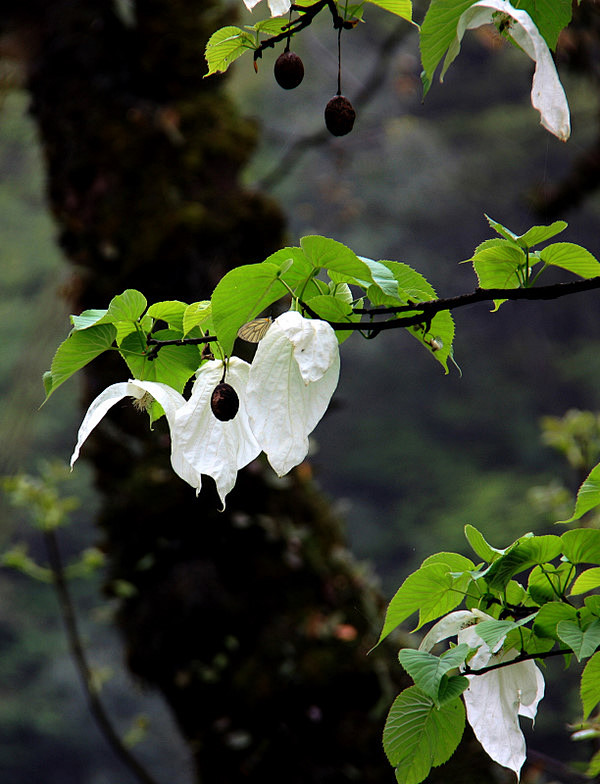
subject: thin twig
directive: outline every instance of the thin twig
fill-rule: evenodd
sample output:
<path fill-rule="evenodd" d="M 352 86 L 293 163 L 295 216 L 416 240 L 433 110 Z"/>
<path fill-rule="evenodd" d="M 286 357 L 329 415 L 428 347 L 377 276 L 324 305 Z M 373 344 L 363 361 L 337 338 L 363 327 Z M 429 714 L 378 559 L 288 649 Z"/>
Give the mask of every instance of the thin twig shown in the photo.
<path fill-rule="evenodd" d="M 153 361 L 156 357 L 160 349 L 166 346 L 173 345 L 196 345 L 207 344 L 211 342 L 217 341 L 218 337 L 208 335 L 201 338 L 188 338 L 161 340 L 153 338 L 148 338 L 146 342 L 153 347 L 146 356 L 149 361 Z"/>
<path fill-rule="evenodd" d="M 574 770 L 569 766 L 549 756 L 530 747 L 527 750 L 527 762 L 538 767 L 542 767 L 544 771 L 554 777 L 558 776 L 563 784 L 587 784 L 598 779 L 593 779 L 581 772 Z"/>
<path fill-rule="evenodd" d="M 292 4 L 290 10 L 298 11 L 301 15 L 284 26 L 282 32 L 263 40 L 254 51 L 254 55 L 255 71 L 257 67 L 256 62 L 261 57 L 266 48 L 272 48 L 278 43 L 287 39 L 289 47 L 289 39 L 295 34 L 309 26 L 313 22 L 315 17 L 326 7 L 329 9 L 333 19 L 333 25 L 335 29 L 340 29 L 343 27 L 349 28 L 355 25 L 351 22 L 345 22 L 338 11 L 334 0 L 318 0 L 311 6 L 299 6 Z"/>
<path fill-rule="evenodd" d="M 600 288 L 600 276 L 587 279 L 528 288 L 492 289 L 479 288 L 470 293 L 448 298 L 429 300 L 398 306 L 353 309 L 353 314 L 369 316 L 371 320 L 358 322 L 348 321 L 336 322 L 323 319 L 306 303 L 299 300 L 301 307 L 309 316 L 325 321 L 336 331 L 366 331 L 371 339 L 380 332 L 395 329 L 401 329 L 416 325 L 429 324 L 437 313 L 451 310 L 477 303 L 496 300 L 549 300 Z M 152 352 L 155 356 L 159 349 L 167 345 L 195 345 L 218 340 L 217 336 L 209 336 L 202 338 L 186 338 L 160 341 L 151 337 L 147 342 L 153 346 Z M 374 321 L 376 317 L 407 312 L 411 314 L 393 319 Z"/>
<path fill-rule="evenodd" d="M 393 28 L 389 35 L 382 42 L 378 49 L 377 59 L 370 73 L 362 87 L 352 101 L 357 113 L 362 112 L 376 96 L 386 83 L 385 78 L 388 74 L 390 59 L 398 45 L 410 28 L 405 22 L 401 22 Z M 331 134 L 324 128 L 305 135 L 297 139 L 268 173 L 253 184 L 254 188 L 264 191 L 270 190 L 286 177 L 300 161 L 305 153 L 332 140 Z"/>
<path fill-rule="evenodd" d="M 513 659 L 477 669 L 475 670 L 468 667 L 468 664 L 460 674 L 473 676 L 484 675 L 495 670 L 505 668 L 518 663 L 531 660 L 537 660 L 555 657 L 555 656 L 572 654 L 574 652 L 569 649 L 564 649 L 528 654 L 521 654 Z"/>
<path fill-rule="evenodd" d="M 409 311 L 420 311 L 416 314 L 377 322 L 328 322 L 334 330 L 368 330 L 374 332 L 407 327 L 429 322 L 438 313 L 481 302 L 497 300 L 550 300 L 581 292 L 600 288 L 600 276 L 588 279 L 528 288 L 506 289 L 477 289 L 470 293 L 449 298 L 424 301 L 401 306 L 366 309 L 356 309 L 355 314 L 374 316 Z M 301 303 L 307 312 L 314 317 L 319 317 L 312 309 Z"/>
<path fill-rule="evenodd" d="M 90 711 L 107 742 L 117 756 L 142 784 L 158 784 L 156 780 L 128 750 L 115 729 L 96 691 L 93 681 L 93 676 L 86 657 L 79 633 L 76 615 L 67 582 L 65 578 L 61 555 L 55 531 L 51 529 L 44 529 L 43 535 L 66 633 L 71 654 L 77 668 Z"/>

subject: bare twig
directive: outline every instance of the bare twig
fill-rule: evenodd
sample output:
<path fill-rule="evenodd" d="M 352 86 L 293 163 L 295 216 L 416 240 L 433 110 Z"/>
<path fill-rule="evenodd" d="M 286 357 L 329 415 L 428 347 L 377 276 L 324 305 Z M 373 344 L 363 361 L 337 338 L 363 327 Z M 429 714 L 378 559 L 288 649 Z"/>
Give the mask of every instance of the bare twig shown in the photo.
<path fill-rule="evenodd" d="M 93 676 L 86 657 L 79 633 L 76 615 L 67 582 L 65 578 L 61 555 L 55 531 L 51 529 L 44 529 L 43 534 L 50 565 L 71 654 L 74 661 L 86 696 L 89 709 L 105 739 L 117 756 L 142 784 L 156 784 L 158 783 L 125 746 L 113 725 L 99 697 L 93 682 Z"/>
<path fill-rule="evenodd" d="M 354 23 L 345 21 L 338 11 L 334 0 L 318 0 L 312 6 L 300 6 L 292 4 L 291 9 L 300 13 L 301 15 L 284 26 L 282 32 L 263 40 L 254 51 L 254 55 L 255 71 L 257 67 L 256 62 L 261 57 L 266 48 L 272 48 L 278 43 L 284 40 L 289 41 L 290 37 L 309 26 L 323 9 L 327 7 L 332 15 L 334 28 L 337 29 L 354 27 Z"/>
<path fill-rule="evenodd" d="M 401 22 L 393 28 L 389 35 L 383 39 L 378 49 L 378 57 L 370 73 L 362 87 L 353 99 L 353 104 L 357 112 L 361 112 L 374 99 L 385 84 L 385 77 L 388 72 L 390 59 L 398 44 L 410 28 L 405 22 Z M 300 161 L 305 153 L 332 140 L 331 134 L 324 128 L 298 138 L 268 173 L 253 184 L 255 188 L 262 191 L 267 191 L 273 188 L 287 176 Z"/>

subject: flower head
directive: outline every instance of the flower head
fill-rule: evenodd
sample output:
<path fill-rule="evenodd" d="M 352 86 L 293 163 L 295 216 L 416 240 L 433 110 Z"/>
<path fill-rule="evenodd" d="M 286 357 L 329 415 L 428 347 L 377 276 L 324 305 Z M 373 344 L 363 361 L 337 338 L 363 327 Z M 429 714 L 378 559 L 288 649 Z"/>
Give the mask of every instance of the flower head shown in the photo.
<path fill-rule="evenodd" d="M 137 380 L 132 380 L 128 382 L 119 382 L 108 387 L 94 399 L 90 405 L 78 432 L 78 439 L 70 461 L 71 469 L 79 456 L 81 447 L 91 432 L 114 405 L 128 397 L 133 398 L 134 402 L 140 401 L 149 395 L 162 406 L 171 430 L 172 443 L 171 454 L 172 467 L 179 476 L 198 490 L 202 484 L 200 475 L 191 464 L 186 461 L 178 448 L 174 431 L 176 411 L 185 403 L 184 397 L 171 387 L 163 383 Z"/>
<path fill-rule="evenodd" d="M 304 460 L 308 451 L 308 436 L 319 422 L 326 410 L 339 378 L 339 346 L 334 330 L 324 321 L 303 318 L 298 312 L 288 311 L 275 320 L 258 346 L 249 374 L 246 402 L 251 429 L 273 468 L 280 477 Z"/>
<path fill-rule="evenodd" d="M 186 463 L 193 466 L 195 472 L 211 476 L 215 481 L 219 495 L 224 506 L 226 496 L 234 487 L 238 471 L 258 456 L 261 449 L 249 425 L 246 403 L 246 392 L 250 365 L 238 357 L 233 357 L 227 362 L 226 381 L 236 392 L 239 399 L 239 409 L 234 417 L 226 421 L 218 420 L 211 409 L 211 398 L 223 375 L 223 361 L 211 360 L 202 365 L 197 374 L 190 399 L 177 410 L 172 428 L 172 436 L 177 445 L 178 452 Z"/>
<path fill-rule="evenodd" d="M 259 345 L 252 366 L 238 357 L 230 357 L 225 366 L 221 360 L 208 360 L 198 370 L 189 400 L 164 383 L 135 380 L 111 385 L 93 401 L 85 415 L 71 460 L 71 467 L 78 457 L 82 444 L 112 406 L 128 396 L 140 402 L 149 396 L 157 401 L 164 409 L 171 433 L 171 462 L 176 473 L 199 492 L 202 485 L 202 475 L 212 476 L 224 508 L 225 498 L 235 485 L 238 470 L 246 466 L 264 450 L 275 471 L 281 476 L 303 460 L 308 452 L 308 436 L 324 414 L 337 383 L 339 374 L 339 358 L 338 341 L 332 328 L 324 321 L 306 319 L 296 312 L 288 312 L 276 319 Z"/>
<path fill-rule="evenodd" d="M 479 675 L 467 675 L 469 686 L 463 694 L 468 720 L 477 738 L 486 752 L 494 761 L 513 770 L 519 778 L 521 768 L 526 758 L 525 740 L 519 725 L 519 715 L 534 720 L 538 704 L 544 696 L 545 683 L 542 673 L 532 659 L 511 664 Z M 504 637 L 500 639 L 492 651 L 477 632 L 477 623 L 483 620 L 494 621 L 492 617 L 478 610 L 470 611 L 462 610 L 450 613 L 433 626 L 421 643 L 418 649 L 428 651 L 438 642 L 456 634 L 459 643 L 465 643 L 475 652 L 469 660 L 469 667 L 471 671 L 510 661 L 519 655 L 516 649 L 502 650 Z"/>
<path fill-rule="evenodd" d="M 500 764 L 513 770 L 519 779 L 521 769 L 526 759 L 526 743 L 519 724 L 519 715 L 534 720 L 538 704 L 544 696 L 545 684 L 543 675 L 533 660 L 526 660 L 490 671 L 481 675 L 468 675 L 471 684 L 463 694 L 468 720 L 477 738 L 489 756 Z M 510 661 L 518 655 L 516 648 L 494 654 L 477 633 L 476 626 L 471 626 L 458 633 L 458 640 L 479 648 L 475 656 L 478 660 L 475 667 L 473 661 L 469 662 L 472 670 Z"/>
<path fill-rule="evenodd" d="M 272 16 L 278 16 L 286 14 L 289 10 L 291 5 L 291 0 L 268 0 L 268 4 Z M 257 5 L 260 0 L 243 0 L 247 8 L 251 10 Z"/>
<path fill-rule="evenodd" d="M 567 100 L 548 46 L 528 13 L 512 6 L 508 0 L 479 0 L 463 12 L 459 19 L 455 39 L 451 45 L 442 71 L 442 75 L 459 51 L 462 38 L 466 29 L 472 29 L 488 23 L 493 23 L 497 14 L 504 14 L 507 21 L 507 33 L 514 41 L 536 64 L 532 85 L 531 96 L 532 105 L 541 114 L 541 125 L 564 142 L 570 137 L 570 114 Z"/>

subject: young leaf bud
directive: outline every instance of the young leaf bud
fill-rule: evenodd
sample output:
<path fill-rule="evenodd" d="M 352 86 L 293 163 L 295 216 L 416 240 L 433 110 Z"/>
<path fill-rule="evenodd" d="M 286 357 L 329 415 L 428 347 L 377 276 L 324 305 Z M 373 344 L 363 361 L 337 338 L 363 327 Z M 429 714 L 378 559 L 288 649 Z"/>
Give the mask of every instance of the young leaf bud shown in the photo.
<path fill-rule="evenodd" d="M 277 83 L 283 88 L 288 90 L 296 87 L 302 82 L 304 74 L 304 68 L 302 60 L 296 53 L 289 51 L 285 51 L 277 58 L 274 68 L 274 73 Z"/>
<path fill-rule="evenodd" d="M 325 109 L 325 121 L 327 129 L 335 136 L 342 136 L 347 134 L 352 130 L 356 116 L 355 110 L 349 100 L 345 97 L 341 95 L 335 95 L 328 103 Z"/>
<path fill-rule="evenodd" d="M 211 409 L 215 417 L 221 421 L 229 421 L 235 417 L 239 408 L 239 398 L 234 388 L 229 383 L 220 383 L 214 389 L 211 396 Z"/>

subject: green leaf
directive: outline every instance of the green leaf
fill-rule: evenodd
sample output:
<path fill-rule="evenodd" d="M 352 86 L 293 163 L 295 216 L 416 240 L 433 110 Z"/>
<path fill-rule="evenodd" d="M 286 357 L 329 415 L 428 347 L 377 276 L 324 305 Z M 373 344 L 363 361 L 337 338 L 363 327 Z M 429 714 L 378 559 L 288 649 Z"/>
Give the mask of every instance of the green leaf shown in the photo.
<path fill-rule="evenodd" d="M 592 711 L 600 701 L 600 653 L 596 652 L 590 659 L 583 671 L 581 680 L 580 695 L 582 701 L 584 714 L 583 718 L 586 720 Z"/>
<path fill-rule="evenodd" d="M 304 283 L 312 276 L 316 273 L 315 268 L 302 249 L 298 247 L 286 247 L 279 250 L 267 257 L 263 263 L 274 264 L 280 268 L 280 273 L 281 277 L 291 288 L 295 289 L 298 284 Z"/>
<path fill-rule="evenodd" d="M 579 595 L 600 587 L 600 567 L 594 567 L 583 572 L 575 581 L 570 591 L 570 595 Z"/>
<path fill-rule="evenodd" d="M 217 72 L 225 72 L 232 63 L 249 49 L 255 49 L 257 44 L 254 36 L 238 27 L 228 26 L 215 31 L 208 41 L 205 50 L 205 55 L 208 65 L 208 71 L 205 76 L 209 76 Z"/>
<path fill-rule="evenodd" d="M 585 775 L 590 779 L 597 777 L 600 773 L 600 751 L 597 751 L 590 760 L 588 767 L 585 772 Z"/>
<path fill-rule="evenodd" d="M 308 235 L 300 239 L 301 248 L 307 260 L 317 269 L 331 269 L 348 276 L 372 283 L 369 267 L 349 248 L 336 240 L 318 235 Z"/>
<path fill-rule="evenodd" d="M 492 228 L 505 239 L 511 241 L 516 241 L 518 236 L 513 232 L 509 229 L 498 222 L 492 219 L 488 215 L 484 215 L 489 224 L 491 228 Z"/>
<path fill-rule="evenodd" d="M 102 320 L 108 312 L 107 308 L 103 310 L 95 309 L 90 309 L 85 311 L 84 311 L 79 315 L 71 315 L 70 319 L 73 326 L 74 330 L 86 329 Z"/>
<path fill-rule="evenodd" d="M 553 649 L 557 641 L 551 638 L 537 636 L 531 629 L 522 626 L 520 629 L 512 631 L 508 634 L 504 643 L 505 650 L 509 650 L 512 648 L 519 650 L 527 654 L 536 654 L 546 652 Z"/>
<path fill-rule="evenodd" d="M 469 646 L 465 644 L 460 644 L 446 651 L 439 656 L 423 651 L 414 650 L 409 648 L 402 649 L 399 653 L 399 661 L 418 687 L 439 706 L 439 696 L 440 686 L 444 678 L 449 671 L 457 668 L 464 663 L 469 653 Z M 464 678 L 465 683 L 463 690 L 468 687 L 468 679 Z"/>
<path fill-rule="evenodd" d="M 347 305 L 352 306 L 355 300 L 354 296 L 350 287 L 346 282 L 331 280 L 328 287 L 328 295 L 338 300 Z"/>
<path fill-rule="evenodd" d="M 545 536 L 527 536 L 519 539 L 500 557 L 492 564 L 485 574 L 485 580 L 492 589 L 503 590 L 513 576 L 536 564 L 541 564 L 556 558 L 561 552 L 561 538 L 553 535 Z"/>
<path fill-rule="evenodd" d="M 450 573 L 453 569 L 444 563 L 433 563 L 425 565 L 407 577 L 390 602 L 378 644 L 414 612 L 419 611 L 418 629 L 425 623 L 441 616 L 452 610 L 461 603 L 466 585 L 471 581 L 467 574 L 455 577 Z"/>
<path fill-rule="evenodd" d="M 484 289 L 497 288 L 517 288 L 521 285 L 521 281 L 517 274 L 518 270 L 524 268 L 526 261 L 523 251 L 505 239 L 504 244 L 494 244 L 476 252 L 472 259 L 473 267 L 478 279 L 480 287 Z"/>
<path fill-rule="evenodd" d="M 366 264 L 370 271 L 373 284 L 369 287 L 368 292 L 369 296 L 369 292 L 373 293 L 374 288 L 379 290 L 384 294 L 397 300 L 399 296 L 398 284 L 393 274 L 386 264 L 362 256 L 358 259 Z"/>
<path fill-rule="evenodd" d="M 301 239 L 300 244 L 306 257 L 315 269 L 321 269 L 330 270 L 346 276 L 365 288 L 373 285 L 389 296 L 398 297 L 398 286 L 393 275 L 384 264 L 358 256 L 346 246 L 332 239 L 316 235 L 309 235 Z"/>
<path fill-rule="evenodd" d="M 389 12 L 399 16 L 412 23 L 412 5 L 411 0 L 368 0 L 368 1 Z"/>
<path fill-rule="evenodd" d="M 183 335 L 184 337 L 195 327 L 203 325 L 204 334 L 206 334 L 206 329 L 212 327 L 212 304 L 208 299 L 190 304 L 184 312 L 182 322 Z"/>
<path fill-rule="evenodd" d="M 407 328 L 408 332 L 419 341 L 444 368 L 448 374 L 448 359 L 451 354 L 455 331 L 455 327 L 453 317 L 449 311 L 441 311 L 434 316 L 429 327 L 426 331 L 417 326 Z"/>
<path fill-rule="evenodd" d="M 541 605 L 564 595 L 570 582 L 575 578 L 575 571 L 571 563 L 565 562 L 561 562 L 556 566 L 549 564 L 534 567 L 530 573 L 528 581 L 528 590 L 529 594 L 534 601 Z"/>
<path fill-rule="evenodd" d="M 422 563 L 420 567 L 436 564 L 443 564 L 450 571 L 455 573 L 464 572 L 468 572 L 474 569 L 474 564 L 472 560 L 460 554 L 451 552 L 440 552 L 427 557 Z"/>
<path fill-rule="evenodd" d="M 440 710 L 436 709 L 434 702 L 414 686 L 402 692 L 393 703 L 386 721 L 383 737 L 384 750 L 392 766 L 396 767 L 396 779 L 403 784 L 418 784 L 426 778 L 432 767 L 440 765 L 449 759 L 457 747 L 464 732 L 465 720 L 464 706 L 460 698 L 445 704 Z"/>
<path fill-rule="evenodd" d="M 142 315 L 146 309 L 147 305 L 146 297 L 138 291 L 134 289 L 128 289 L 121 294 L 115 296 L 111 301 L 106 315 L 103 320 L 111 323 L 115 323 L 121 321 L 127 321 L 136 322 Z"/>
<path fill-rule="evenodd" d="M 469 543 L 476 554 L 486 562 L 491 563 L 498 559 L 497 558 L 505 553 L 505 550 L 500 550 L 493 547 L 487 542 L 482 534 L 474 526 L 467 524 L 464 528 L 465 535 Z"/>
<path fill-rule="evenodd" d="M 82 330 L 98 324 L 118 324 L 122 322 L 137 323 L 147 307 L 147 301 L 143 294 L 134 289 L 127 289 L 121 294 L 115 296 L 110 302 L 107 310 L 88 309 L 78 316 L 70 316 L 75 330 Z M 126 330 L 131 331 L 129 325 Z"/>
<path fill-rule="evenodd" d="M 387 261 L 378 262 L 391 271 L 398 286 L 398 297 L 388 297 L 382 292 L 378 293 L 371 288 L 367 291 L 373 305 L 396 305 L 401 303 L 406 304 L 427 301 L 437 298 L 436 291 L 422 275 L 403 262 Z M 421 327 L 410 327 L 406 330 L 421 343 L 444 368 L 448 372 L 448 359 L 451 355 L 455 331 L 454 321 L 449 311 L 444 311 L 435 315 L 430 324 L 429 329 L 425 330 L 425 324 Z"/>
<path fill-rule="evenodd" d="M 528 600 L 529 598 L 526 590 L 520 583 L 514 580 L 510 580 L 506 587 L 505 592 L 506 600 L 509 604 L 516 605 L 521 604 L 525 605 L 529 603 Z"/>
<path fill-rule="evenodd" d="M 575 529 L 564 533 L 561 537 L 563 555 L 573 564 L 585 563 L 600 564 L 600 530 L 594 529 Z"/>
<path fill-rule="evenodd" d="M 360 319 L 360 315 L 353 314 L 351 305 L 344 303 L 341 299 L 328 295 L 319 295 L 308 300 L 306 304 L 313 310 L 324 320 L 334 322 L 358 322 Z M 336 331 L 336 335 L 340 344 L 353 334 L 351 330 L 347 331 Z"/>
<path fill-rule="evenodd" d="M 409 300 L 417 302 L 432 300 L 438 298 L 435 289 L 423 275 L 415 270 L 407 264 L 401 262 L 385 260 L 378 262 L 385 266 L 392 272 L 393 276 L 397 283 L 401 298 L 405 303 Z M 379 302 L 373 304 L 392 304 L 394 303 Z"/>
<path fill-rule="evenodd" d="M 521 0 L 517 3 L 513 3 L 513 5 L 527 12 L 530 16 L 548 45 L 554 51 L 560 32 L 570 23 L 572 12 L 572 4 L 570 0 Z"/>
<path fill-rule="evenodd" d="M 473 0 L 432 0 L 420 30 L 420 43 L 421 57 L 425 75 L 424 87 L 430 84 L 433 79 L 435 71 L 442 58 L 455 39 L 458 21 L 463 12 L 473 4 Z"/>
<path fill-rule="evenodd" d="M 147 309 L 147 314 L 154 319 L 163 321 L 173 328 L 179 331 L 183 331 L 183 317 L 188 305 L 183 302 L 174 300 L 172 301 L 164 301 L 153 304 Z"/>
<path fill-rule="evenodd" d="M 441 707 L 447 703 L 453 701 L 463 693 L 469 687 L 469 679 L 461 675 L 445 675 L 442 679 L 439 690 L 437 705 Z"/>
<path fill-rule="evenodd" d="M 542 261 L 547 264 L 559 267 L 569 271 L 583 278 L 587 279 L 600 275 L 600 262 L 586 249 L 576 244 L 567 242 L 561 242 L 552 244 L 542 249 L 539 254 Z"/>
<path fill-rule="evenodd" d="M 580 661 L 592 655 L 596 650 L 600 644 L 600 620 L 593 621 L 587 629 L 582 630 L 576 622 L 565 620 L 558 623 L 557 628 L 557 632 L 559 639 L 572 649 L 579 662 Z"/>
<path fill-rule="evenodd" d="M 245 25 L 245 29 L 259 32 L 271 36 L 277 35 L 282 32 L 289 22 L 287 16 L 283 17 L 274 17 L 259 21 L 253 25 Z"/>
<path fill-rule="evenodd" d="M 59 346 L 54 356 L 49 373 L 45 376 L 44 380 L 46 399 L 63 383 L 75 373 L 107 349 L 111 348 L 116 336 L 116 328 L 111 324 L 98 324 L 79 331 L 73 331 Z"/>
<path fill-rule="evenodd" d="M 280 268 L 274 264 L 264 262 L 260 264 L 245 265 L 233 269 L 221 279 L 214 290 L 211 300 L 214 326 L 217 336 L 225 354 L 230 355 L 239 327 L 250 321 L 271 304 L 286 295 L 287 290 L 279 278 Z"/>
<path fill-rule="evenodd" d="M 522 247 L 528 249 L 548 240 L 565 230 L 568 225 L 565 221 L 560 220 L 546 226 L 535 226 L 531 228 L 523 234 L 516 237 L 517 244 Z"/>
<path fill-rule="evenodd" d="M 494 650 L 500 641 L 504 639 L 508 633 L 530 622 L 537 615 L 534 613 L 519 621 L 497 620 L 481 621 L 477 626 L 477 634 L 484 640 L 491 650 Z"/>
<path fill-rule="evenodd" d="M 563 602 L 554 601 L 547 603 L 539 610 L 533 625 L 533 630 L 536 635 L 540 637 L 558 640 L 557 625 L 563 621 L 576 621 L 577 617 L 577 612 L 575 608 Z"/>
<path fill-rule="evenodd" d="M 584 605 L 586 610 L 592 615 L 596 617 L 600 617 L 600 596 L 596 595 L 592 595 L 584 599 Z"/>

